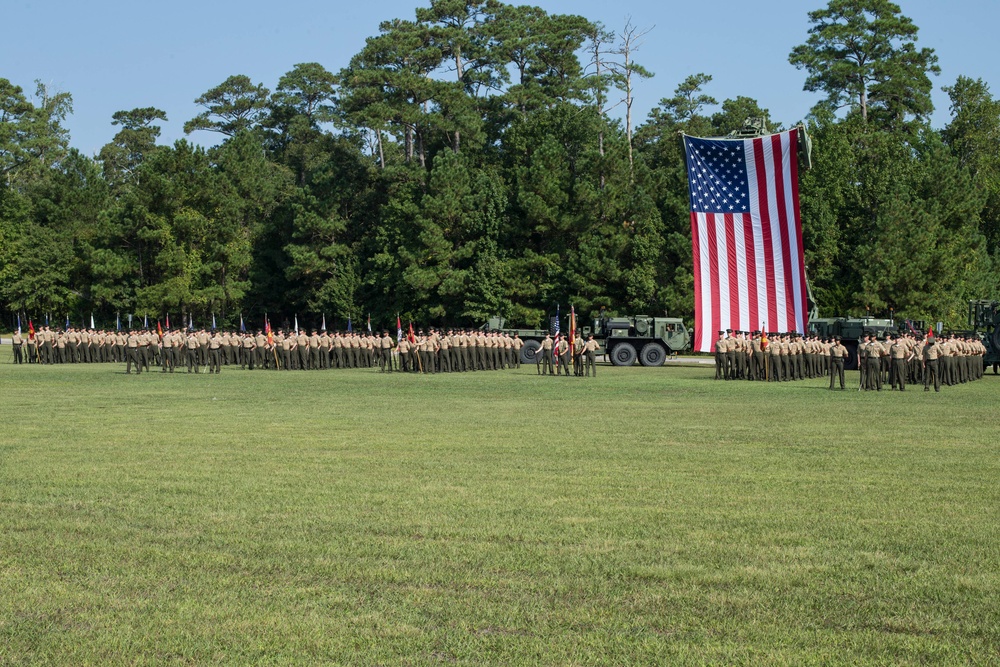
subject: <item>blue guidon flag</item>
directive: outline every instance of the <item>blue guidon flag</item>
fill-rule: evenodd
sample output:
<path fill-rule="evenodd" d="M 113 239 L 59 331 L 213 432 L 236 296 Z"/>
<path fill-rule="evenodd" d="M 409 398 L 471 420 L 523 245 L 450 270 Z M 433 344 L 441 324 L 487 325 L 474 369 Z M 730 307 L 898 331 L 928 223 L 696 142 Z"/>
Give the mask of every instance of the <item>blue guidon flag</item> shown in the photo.
<path fill-rule="evenodd" d="M 798 193 L 797 152 L 798 128 L 782 133 L 750 139 L 704 139 L 684 136 L 690 199 L 695 291 L 695 351 L 710 352 L 718 331 L 728 329 L 749 331 L 765 320 L 773 331 L 806 332 L 807 316 L 806 289 Z"/>

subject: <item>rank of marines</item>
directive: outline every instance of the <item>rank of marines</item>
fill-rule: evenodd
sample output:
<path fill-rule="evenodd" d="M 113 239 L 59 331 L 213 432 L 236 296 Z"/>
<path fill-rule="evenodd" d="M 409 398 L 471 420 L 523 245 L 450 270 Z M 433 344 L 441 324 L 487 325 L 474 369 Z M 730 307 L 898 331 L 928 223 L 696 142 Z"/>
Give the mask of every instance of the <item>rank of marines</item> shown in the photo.
<path fill-rule="evenodd" d="M 925 391 L 940 391 L 941 385 L 951 386 L 977 380 L 983 376 L 986 347 L 978 338 L 956 335 L 934 336 L 930 331 L 926 336 L 917 332 L 895 334 L 887 333 L 880 337 L 873 334 L 865 335 L 859 340 L 854 357 L 840 337 L 824 338 L 796 333 L 720 330 L 714 346 L 715 379 L 781 382 L 830 377 L 830 389 L 846 390 L 845 366 L 853 360 L 859 370 L 858 391 L 905 391 L 907 386 L 922 386 Z"/>
<path fill-rule="evenodd" d="M 359 368 L 377 369 L 381 372 L 439 373 L 496 370 L 519 368 L 523 341 L 516 335 L 475 330 L 433 328 L 396 339 L 386 330 L 379 335 L 371 332 L 342 332 L 311 329 L 244 332 L 208 329 L 111 331 L 69 328 L 60 330 L 44 326 L 32 335 L 13 334 L 15 363 L 59 364 L 80 363 L 124 363 L 126 375 L 159 368 L 160 372 L 219 373 L 224 365 L 249 370 L 317 370 Z"/>

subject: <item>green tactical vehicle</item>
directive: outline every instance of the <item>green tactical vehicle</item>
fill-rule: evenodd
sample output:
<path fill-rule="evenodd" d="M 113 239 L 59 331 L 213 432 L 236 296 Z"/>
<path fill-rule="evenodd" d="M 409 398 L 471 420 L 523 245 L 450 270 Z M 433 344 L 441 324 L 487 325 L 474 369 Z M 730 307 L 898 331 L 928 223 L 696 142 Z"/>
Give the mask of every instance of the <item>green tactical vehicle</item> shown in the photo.
<path fill-rule="evenodd" d="M 1000 302 L 985 300 L 970 300 L 969 305 L 969 326 L 980 338 L 986 348 L 986 353 L 984 357 L 984 369 L 992 366 L 995 375 L 1000 369 Z"/>
<path fill-rule="evenodd" d="M 602 354 L 616 366 L 632 366 L 637 360 L 644 366 L 662 366 L 668 355 L 676 354 L 690 347 L 691 335 L 680 318 L 655 317 L 638 315 L 623 317 L 606 317 L 594 319 L 592 325 L 580 328 L 585 339 L 592 334 L 600 346 L 597 354 Z M 554 330 L 536 329 L 516 329 L 506 328 L 504 318 L 494 317 L 482 328 L 487 331 L 496 331 L 518 336 L 525 342 L 520 352 L 521 364 L 535 363 L 536 353 L 546 335 L 554 335 Z"/>

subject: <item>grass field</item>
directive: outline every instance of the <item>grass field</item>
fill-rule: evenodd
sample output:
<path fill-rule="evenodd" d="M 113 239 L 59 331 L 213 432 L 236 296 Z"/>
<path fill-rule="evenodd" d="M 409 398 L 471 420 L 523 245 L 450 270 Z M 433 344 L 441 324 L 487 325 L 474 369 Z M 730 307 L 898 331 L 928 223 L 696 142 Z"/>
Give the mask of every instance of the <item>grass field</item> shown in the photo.
<path fill-rule="evenodd" d="M 346 665 L 963 664 L 998 664 L 1000 654 L 1000 377 L 929 393 L 829 393 L 822 380 L 776 385 L 714 382 L 711 368 L 601 369 L 598 379 L 538 378 L 533 370 L 419 377 L 351 370 L 316 373 L 224 370 L 220 376 L 126 375 L 113 366 L 15 367 L 3 360 L 0 379 L 0 664 L 342 664 Z"/>

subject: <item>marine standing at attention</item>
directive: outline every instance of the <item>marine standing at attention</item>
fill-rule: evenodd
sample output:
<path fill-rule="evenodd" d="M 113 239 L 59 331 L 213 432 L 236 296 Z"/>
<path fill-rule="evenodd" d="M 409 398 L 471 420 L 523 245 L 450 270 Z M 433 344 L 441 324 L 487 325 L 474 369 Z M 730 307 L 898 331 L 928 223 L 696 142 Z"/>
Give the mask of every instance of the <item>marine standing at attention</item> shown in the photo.
<path fill-rule="evenodd" d="M 844 371 L 845 361 L 849 354 L 847 348 L 841 344 L 841 339 L 838 335 L 835 339 L 835 344 L 830 349 L 830 388 L 832 391 L 835 387 L 835 379 L 839 377 L 840 389 L 845 390 L 845 376 Z"/>
<path fill-rule="evenodd" d="M 541 373 L 544 375 L 547 371 L 550 375 L 554 374 L 553 353 L 553 341 L 549 334 L 547 334 L 541 343 L 541 347 L 539 351 L 542 355 L 542 368 Z"/>
<path fill-rule="evenodd" d="M 929 386 L 933 378 L 935 392 L 940 392 L 939 357 L 939 351 L 934 337 L 927 337 L 923 350 L 923 361 L 924 391 L 929 391 Z"/>
<path fill-rule="evenodd" d="M 589 377 L 592 371 L 595 378 L 596 376 L 596 353 L 599 348 L 599 343 L 593 339 L 595 338 L 591 333 L 584 348 L 585 363 L 586 369 L 586 376 Z"/>
<path fill-rule="evenodd" d="M 724 330 L 720 330 L 718 333 L 719 338 L 715 341 L 714 346 L 716 369 L 715 380 L 728 379 L 727 368 L 727 344 Z"/>
<path fill-rule="evenodd" d="M 897 338 L 890 346 L 890 356 L 892 366 L 890 370 L 891 388 L 894 391 L 898 385 L 900 391 L 905 391 L 906 369 L 906 365 L 913 356 L 901 338 Z"/>
<path fill-rule="evenodd" d="M 19 330 L 15 330 L 12 339 L 12 344 L 14 355 L 14 364 L 22 364 L 23 362 L 22 350 L 23 340 Z"/>
<path fill-rule="evenodd" d="M 558 346 L 558 352 L 559 362 L 565 375 L 570 375 L 570 371 L 569 369 L 571 360 L 570 357 L 570 348 L 568 340 L 564 337 L 560 339 Z"/>

